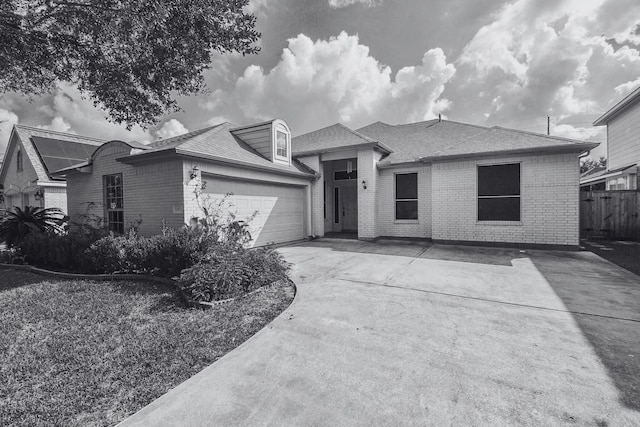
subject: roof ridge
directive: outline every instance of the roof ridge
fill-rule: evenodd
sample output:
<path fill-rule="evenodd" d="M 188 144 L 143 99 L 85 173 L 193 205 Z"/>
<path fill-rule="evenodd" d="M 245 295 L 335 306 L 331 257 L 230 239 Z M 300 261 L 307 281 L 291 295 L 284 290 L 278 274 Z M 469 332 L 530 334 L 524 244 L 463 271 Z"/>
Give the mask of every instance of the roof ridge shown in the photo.
<path fill-rule="evenodd" d="M 182 134 L 152 142 L 148 146 L 152 148 L 161 148 L 173 142 L 179 141 L 182 139 L 187 139 L 201 134 L 214 129 L 219 128 L 228 123 L 228 124 L 233 125 L 233 124 L 227 121 L 225 121 L 218 124 L 207 127 Z"/>
<path fill-rule="evenodd" d="M 548 135 L 536 132 L 529 131 L 503 127 L 496 125 L 489 129 L 498 129 L 513 132 L 526 134 L 551 139 L 568 142 L 571 142 L 575 144 L 581 144 L 587 141 L 584 141 L 568 138 L 552 135 Z"/>
<path fill-rule="evenodd" d="M 20 124 L 13 124 L 17 128 L 28 130 L 32 130 L 40 132 L 66 136 L 78 138 L 82 138 L 96 141 L 100 142 L 104 142 L 108 140 L 100 138 L 93 137 L 66 132 L 56 131 L 46 129 L 37 127 Z"/>
<path fill-rule="evenodd" d="M 367 141 L 367 142 L 376 143 L 380 143 L 380 141 L 375 140 L 359 132 L 354 130 L 339 122 L 335 124 L 338 125 L 357 136 Z"/>

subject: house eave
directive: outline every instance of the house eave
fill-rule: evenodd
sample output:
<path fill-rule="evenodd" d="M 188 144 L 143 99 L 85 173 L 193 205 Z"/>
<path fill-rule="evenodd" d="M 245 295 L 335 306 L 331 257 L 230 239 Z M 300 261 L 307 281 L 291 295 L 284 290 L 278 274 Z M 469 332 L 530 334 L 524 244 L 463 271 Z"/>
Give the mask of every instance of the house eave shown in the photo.
<path fill-rule="evenodd" d="M 390 154 L 394 151 L 390 147 L 378 142 L 368 142 L 360 144 L 354 144 L 336 147 L 332 147 L 320 149 L 303 151 L 291 153 L 293 158 L 305 157 L 314 155 L 350 150 L 357 150 L 370 148 L 375 149 L 385 154 Z"/>
<path fill-rule="evenodd" d="M 503 150 L 499 150 L 475 153 L 435 156 L 428 156 L 422 157 L 418 160 L 423 163 L 431 163 L 443 161 L 458 160 L 477 158 L 481 158 L 518 155 L 545 154 L 560 154 L 579 153 L 577 154 L 587 153 L 598 146 L 600 143 L 585 143 L 578 145 L 569 145 L 542 147 L 536 147 L 521 149 Z"/>
<path fill-rule="evenodd" d="M 640 99 L 640 86 L 630 93 L 617 103 L 605 113 L 600 117 L 593 122 L 593 126 L 600 126 L 605 125 L 612 119 L 616 116 L 624 111 Z"/>
<path fill-rule="evenodd" d="M 284 170 L 262 166 L 231 159 L 224 158 L 212 155 L 197 153 L 186 150 L 176 149 L 176 154 L 182 157 L 197 160 L 204 160 L 221 164 L 229 164 L 250 170 L 259 170 L 259 171 L 271 173 L 279 175 L 297 177 L 302 179 L 313 180 L 317 179 L 318 174 L 308 174 L 301 172 Z"/>

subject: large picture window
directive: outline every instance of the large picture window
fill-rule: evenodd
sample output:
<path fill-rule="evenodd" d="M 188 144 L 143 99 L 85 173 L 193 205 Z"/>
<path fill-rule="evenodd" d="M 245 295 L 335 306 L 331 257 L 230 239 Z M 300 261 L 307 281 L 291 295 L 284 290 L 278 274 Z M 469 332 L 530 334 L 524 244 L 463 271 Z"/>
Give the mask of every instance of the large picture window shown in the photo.
<path fill-rule="evenodd" d="M 418 194 L 417 173 L 395 174 L 395 220 L 418 220 Z"/>
<path fill-rule="evenodd" d="M 114 174 L 104 176 L 104 187 L 105 201 L 107 225 L 110 230 L 119 233 L 124 233 L 124 220 L 123 197 L 123 189 L 122 174 Z"/>
<path fill-rule="evenodd" d="M 519 162 L 518 163 L 508 164 L 484 166 L 478 166 L 477 176 L 478 178 L 478 221 L 520 221 L 521 215 L 521 199 L 520 166 Z"/>

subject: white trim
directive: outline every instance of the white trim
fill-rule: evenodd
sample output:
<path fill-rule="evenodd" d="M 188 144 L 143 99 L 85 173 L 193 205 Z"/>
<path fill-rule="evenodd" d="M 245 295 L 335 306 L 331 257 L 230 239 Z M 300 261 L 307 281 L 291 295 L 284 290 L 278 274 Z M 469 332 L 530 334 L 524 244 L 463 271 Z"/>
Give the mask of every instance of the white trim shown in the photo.
<path fill-rule="evenodd" d="M 396 224 L 399 220 L 402 223 L 419 223 L 420 213 L 419 199 L 420 193 L 420 182 L 419 177 L 420 175 L 418 170 L 408 170 L 406 171 L 395 171 L 393 174 L 393 194 L 394 214 L 393 219 Z M 397 175 L 407 175 L 410 174 L 416 174 L 416 199 L 397 199 Z M 403 201 L 407 202 L 414 201 L 416 202 L 417 214 L 417 218 L 413 219 L 405 218 L 407 219 L 401 219 L 397 218 L 397 201 Z"/>

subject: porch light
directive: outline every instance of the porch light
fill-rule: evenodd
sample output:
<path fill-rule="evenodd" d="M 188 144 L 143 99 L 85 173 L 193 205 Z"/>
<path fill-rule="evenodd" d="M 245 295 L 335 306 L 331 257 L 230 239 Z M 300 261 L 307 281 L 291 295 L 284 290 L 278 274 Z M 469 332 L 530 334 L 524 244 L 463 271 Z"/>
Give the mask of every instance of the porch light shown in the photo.
<path fill-rule="evenodd" d="M 363 189 L 367 189 L 367 184 L 366 180 L 362 180 L 362 185 Z"/>
<path fill-rule="evenodd" d="M 38 187 L 35 192 L 34 195 L 35 200 L 38 201 L 42 200 L 44 196 L 44 192 L 42 188 L 40 187 Z"/>

